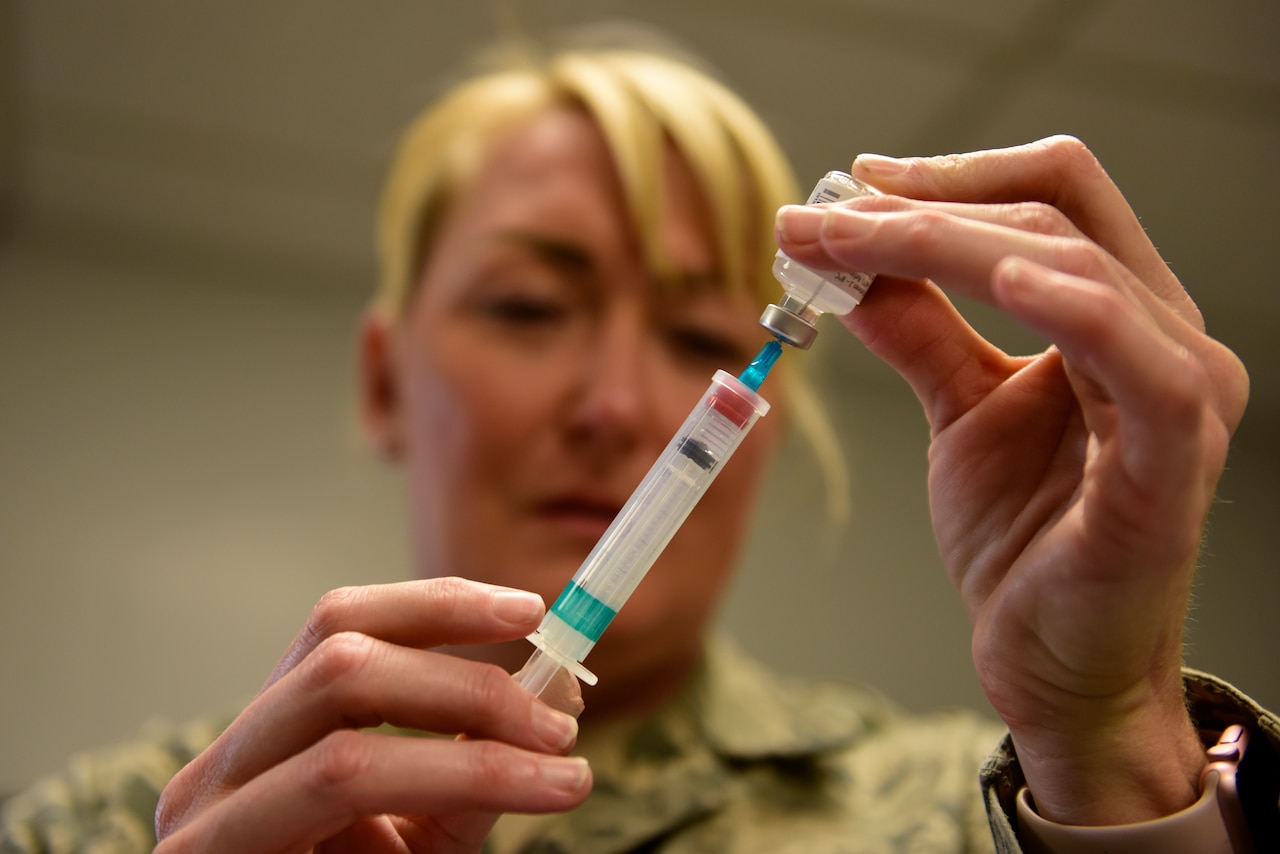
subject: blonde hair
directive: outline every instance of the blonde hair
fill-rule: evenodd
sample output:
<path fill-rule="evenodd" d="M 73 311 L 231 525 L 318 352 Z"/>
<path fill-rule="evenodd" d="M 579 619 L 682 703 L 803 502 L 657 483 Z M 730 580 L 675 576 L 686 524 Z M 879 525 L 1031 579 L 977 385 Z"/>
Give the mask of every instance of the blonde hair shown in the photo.
<path fill-rule="evenodd" d="M 773 213 L 779 206 L 796 201 L 800 195 L 786 156 L 766 126 L 738 96 L 687 57 L 676 58 L 670 49 L 619 47 L 561 49 L 538 57 L 524 45 L 489 59 L 489 68 L 459 83 L 413 121 L 401 139 L 384 188 L 377 233 L 381 278 L 376 305 L 390 317 L 402 317 L 411 303 L 423 263 L 445 214 L 482 164 L 490 144 L 505 131 L 538 112 L 562 105 L 584 110 L 600 128 L 616 164 L 628 210 L 648 264 L 664 281 L 670 266 L 661 238 L 663 158 L 670 145 L 685 162 L 711 208 L 727 288 L 742 289 L 765 305 L 781 293 L 771 274 Z M 783 385 L 795 423 L 814 450 L 828 478 L 828 505 L 835 516 L 843 516 L 848 497 L 841 447 L 802 371 L 789 363 Z"/>

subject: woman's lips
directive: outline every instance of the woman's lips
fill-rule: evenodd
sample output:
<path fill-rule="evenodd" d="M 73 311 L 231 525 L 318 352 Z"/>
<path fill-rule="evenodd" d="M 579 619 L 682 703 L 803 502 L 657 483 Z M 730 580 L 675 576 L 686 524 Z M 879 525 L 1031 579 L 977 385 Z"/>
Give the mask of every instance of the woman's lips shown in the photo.
<path fill-rule="evenodd" d="M 587 538 L 593 541 L 600 538 L 621 509 L 620 503 L 577 498 L 560 498 L 547 501 L 539 505 L 539 516 L 556 528 L 575 537 Z"/>

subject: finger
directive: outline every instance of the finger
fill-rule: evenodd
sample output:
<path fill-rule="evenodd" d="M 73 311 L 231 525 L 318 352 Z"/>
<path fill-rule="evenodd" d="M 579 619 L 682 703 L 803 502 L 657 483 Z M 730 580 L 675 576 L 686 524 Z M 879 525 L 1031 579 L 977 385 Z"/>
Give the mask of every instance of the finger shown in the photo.
<path fill-rule="evenodd" d="M 948 213 L 931 206 L 913 210 L 871 212 L 844 207 L 818 208 L 796 205 L 779 209 L 776 234 L 780 249 L 797 262 L 824 270 L 866 270 L 897 277 L 932 280 L 947 291 L 995 305 L 990 273 L 1003 258 L 1015 255 L 1081 275 L 1125 286 L 1122 267 L 1090 241 L 1037 234 Z"/>
<path fill-rule="evenodd" d="M 1014 258 L 1000 265 L 994 279 L 1003 308 L 1055 340 L 1069 364 L 1117 406 L 1116 422 L 1127 435 L 1118 444 L 1124 476 L 1118 483 L 1125 504 L 1148 503 L 1153 497 L 1166 496 L 1175 502 L 1190 494 L 1202 501 L 1206 484 L 1197 480 L 1207 471 L 1216 474 L 1225 458 L 1227 429 L 1210 414 L 1206 401 L 1211 400 L 1209 377 L 1197 359 L 1159 330 L 1149 317 L 1104 285 Z M 1211 427 L 1215 419 L 1221 429 Z"/>
<path fill-rule="evenodd" d="M 1148 290 L 1133 273 L 1090 239 L 1041 234 L 950 214 L 933 208 L 877 213 L 838 207 L 785 206 L 778 212 L 776 233 L 780 248 L 796 261 L 821 269 L 870 270 L 893 276 L 932 280 L 947 291 L 996 305 L 991 289 L 992 270 L 1007 257 L 1015 255 L 1045 266 L 1108 284 L 1139 301 L 1167 333 L 1183 345 L 1196 350 L 1205 341 L 1202 328 L 1186 320 Z"/>
<path fill-rule="evenodd" d="M 327 638 L 301 665 L 257 698 L 196 763 L 216 762 L 222 788 L 236 788 L 338 730 L 373 727 L 384 723 L 447 735 L 465 731 L 473 738 L 495 739 L 532 750 L 561 753 L 569 750 L 577 736 L 576 720 L 529 695 L 499 668 L 432 652 L 408 649 L 351 632 Z"/>
<path fill-rule="evenodd" d="M 1228 423 L 1237 423 L 1247 399 L 1247 378 L 1237 357 L 1151 293 L 1132 273 L 1092 241 L 1034 233 L 927 209 L 872 213 L 834 206 L 823 210 L 806 206 L 787 206 L 779 210 L 777 236 L 781 249 L 796 260 L 820 269 L 860 269 L 913 278 L 928 278 L 952 292 L 1000 305 L 993 292 L 993 271 L 1009 256 L 1019 256 L 1041 266 L 1097 282 L 1135 300 L 1173 342 L 1194 354 L 1215 377 L 1212 394 Z M 924 371 L 928 365 L 907 365 L 898 372 Z M 928 377 L 908 378 L 916 386 L 929 385 Z"/>
<path fill-rule="evenodd" d="M 569 809 L 579 804 L 591 788 L 590 768 L 582 758 L 540 755 L 495 742 L 412 739 L 343 730 L 260 776 L 170 836 L 165 844 L 184 851 L 256 851 L 307 850 L 366 816 L 385 815 L 426 816 L 473 811 L 541 813 Z"/>
<path fill-rule="evenodd" d="M 883 193 L 855 197 L 840 203 L 814 207 L 835 207 L 864 212 L 898 212 L 934 210 L 960 218 L 986 222 L 1035 234 L 1050 235 L 1068 238 L 1083 238 L 1087 237 L 1061 211 L 1049 204 L 1034 201 L 982 204 L 942 201 L 924 201 Z"/>
<path fill-rule="evenodd" d="M 956 201 L 982 204 L 1038 201 L 1059 209 L 1085 234 L 1122 262 L 1182 316 L 1204 328 L 1199 312 L 1152 244 L 1124 196 L 1089 149 L 1080 140 L 1067 136 L 1055 136 L 1022 146 L 955 155 L 897 159 L 874 155 L 859 155 L 851 167 L 851 174 L 885 192 L 925 200 Z"/>
<path fill-rule="evenodd" d="M 858 309 L 838 319 L 876 356 L 902 375 L 920 402 L 934 436 L 987 395 L 1021 365 L 1021 360 L 1010 358 L 973 329 L 939 288 L 927 281 L 891 279 L 882 275 L 867 293 Z"/>
<path fill-rule="evenodd" d="M 369 854 L 379 852 L 401 852 L 417 850 L 411 846 L 406 847 L 404 839 L 392 816 L 380 815 L 357 820 L 336 835 L 328 838 L 311 849 L 312 854 Z M 425 847 L 421 850 L 445 852 L 449 850 L 474 851 L 478 849 L 478 844 L 468 848 L 449 849 L 445 846 Z M 492 828 L 492 821 L 477 836 L 482 839 Z M 498 816 L 493 816 L 493 822 Z"/>
<path fill-rule="evenodd" d="M 327 593 L 316 605 L 308 620 L 270 676 L 268 686 L 294 667 L 325 639 L 340 632 L 356 632 L 385 640 L 393 644 L 422 648 L 446 644 L 492 643 L 523 637 L 535 629 L 545 610 L 544 604 L 536 594 L 459 578 L 440 578 L 391 584 L 344 588 Z"/>

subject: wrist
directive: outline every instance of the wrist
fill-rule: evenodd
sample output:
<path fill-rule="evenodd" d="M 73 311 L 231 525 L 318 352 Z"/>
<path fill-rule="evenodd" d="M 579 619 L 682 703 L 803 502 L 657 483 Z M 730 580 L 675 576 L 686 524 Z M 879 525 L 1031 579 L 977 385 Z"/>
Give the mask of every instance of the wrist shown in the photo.
<path fill-rule="evenodd" d="M 1106 851 L 1115 854 L 1147 854 L 1158 851 L 1229 852 L 1248 854 L 1254 850 L 1240 794 L 1237 773 L 1250 739 L 1243 727 L 1235 725 L 1227 728 L 1206 752 L 1206 765 L 1201 776 L 1199 797 L 1191 806 L 1163 818 L 1111 826 L 1071 826 L 1048 821 L 1038 814 L 1028 788 L 1021 789 L 1017 798 L 1018 835 L 1022 848 L 1030 854 L 1079 854 L 1086 852 Z"/>
<path fill-rule="evenodd" d="M 1153 820 L 1177 813 L 1195 803 L 1200 798 L 1200 775 L 1205 763 L 1204 746 L 1185 709 L 1180 706 L 1175 714 L 1158 714 L 1149 708 L 1114 720 L 1109 726 L 1065 731 L 1041 727 L 1019 731 L 1011 726 L 1011 734 L 1029 789 L 1035 798 L 1037 814 L 1050 821 L 1071 826 L 1118 825 Z"/>

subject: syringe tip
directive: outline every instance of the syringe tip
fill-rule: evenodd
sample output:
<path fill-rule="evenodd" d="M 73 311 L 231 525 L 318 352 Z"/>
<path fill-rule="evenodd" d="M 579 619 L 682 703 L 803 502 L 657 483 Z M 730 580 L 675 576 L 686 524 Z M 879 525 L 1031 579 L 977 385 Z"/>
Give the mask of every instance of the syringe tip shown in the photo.
<path fill-rule="evenodd" d="M 759 353 L 737 378 L 753 391 L 758 391 L 760 386 L 781 354 L 782 350 L 781 343 L 775 339 L 765 344 Z"/>

